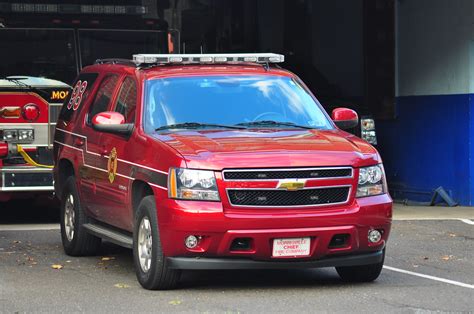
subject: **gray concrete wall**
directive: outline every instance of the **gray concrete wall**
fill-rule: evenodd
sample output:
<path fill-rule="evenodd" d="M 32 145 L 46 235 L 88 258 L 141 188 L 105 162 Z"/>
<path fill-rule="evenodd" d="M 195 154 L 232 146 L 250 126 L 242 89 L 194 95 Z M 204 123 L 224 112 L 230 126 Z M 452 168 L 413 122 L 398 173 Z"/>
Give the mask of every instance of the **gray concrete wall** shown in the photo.
<path fill-rule="evenodd" d="M 474 0 L 399 0 L 397 10 L 397 25 L 398 85 L 397 96 L 431 95 L 462 94 L 474 92 L 474 84 L 471 79 L 473 68 L 470 64 L 470 55 L 473 51 L 471 47 L 474 36 Z"/>

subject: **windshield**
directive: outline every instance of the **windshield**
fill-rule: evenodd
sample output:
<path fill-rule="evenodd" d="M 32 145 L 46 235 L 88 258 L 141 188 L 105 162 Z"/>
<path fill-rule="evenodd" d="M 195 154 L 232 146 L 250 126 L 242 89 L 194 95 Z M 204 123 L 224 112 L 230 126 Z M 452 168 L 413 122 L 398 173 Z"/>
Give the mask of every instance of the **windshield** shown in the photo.
<path fill-rule="evenodd" d="M 232 125 L 240 124 L 252 127 L 277 127 L 288 128 L 292 124 L 304 127 L 322 129 L 331 129 L 332 125 L 314 98 L 301 86 L 290 77 L 266 75 L 258 76 L 207 76 L 170 78 L 150 80 L 146 82 L 145 127 L 146 132 L 152 133 L 155 129 L 170 125 L 189 123 Z M 271 122 L 281 122 L 285 124 L 276 124 Z M 262 120 L 264 123 L 254 123 Z"/>

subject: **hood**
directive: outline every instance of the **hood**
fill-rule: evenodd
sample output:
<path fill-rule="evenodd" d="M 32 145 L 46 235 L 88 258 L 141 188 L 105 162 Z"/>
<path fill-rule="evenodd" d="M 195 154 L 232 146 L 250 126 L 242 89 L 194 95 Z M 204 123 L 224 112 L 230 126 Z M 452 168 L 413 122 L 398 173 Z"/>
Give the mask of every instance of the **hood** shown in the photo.
<path fill-rule="evenodd" d="M 156 138 L 178 151 L 184 158 L 189 168 L 221 170 L 231 168 L 308 167 L 337 166 L 350 166 L 357 167 L 375 164 L 381 161 L 377 151 L 369 144 L 351 134 L 338 130 L 326 130 L 322 131 L 316 130 L 261 129 L 259 130 L 197 130 L 168 133 L 154 134 Z"/>

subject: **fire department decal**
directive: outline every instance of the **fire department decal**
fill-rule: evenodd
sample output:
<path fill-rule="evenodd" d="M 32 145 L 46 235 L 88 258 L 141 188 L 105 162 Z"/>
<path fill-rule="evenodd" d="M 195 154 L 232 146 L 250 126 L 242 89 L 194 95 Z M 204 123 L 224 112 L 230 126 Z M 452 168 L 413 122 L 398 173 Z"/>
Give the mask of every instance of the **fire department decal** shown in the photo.
<path fill-rule="evenodd" d="M 117 154 L 115 146 L 110 153 L 108 161 L 107 169 L 108 171 L 108 176 L 110 183 L 113 183 L 115 179 L 117 170 Z"/>

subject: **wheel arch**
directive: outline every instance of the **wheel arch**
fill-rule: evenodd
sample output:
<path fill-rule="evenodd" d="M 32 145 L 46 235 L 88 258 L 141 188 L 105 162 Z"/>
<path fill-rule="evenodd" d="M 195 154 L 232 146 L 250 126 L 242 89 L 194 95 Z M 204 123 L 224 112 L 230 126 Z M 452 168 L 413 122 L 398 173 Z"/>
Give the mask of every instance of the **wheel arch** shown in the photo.
<path fill-rule="evenodd" d="M 59 161 L 57 168 L 56 183 L 55 181 L 56 193 L 58 199 L 61 199 L 62 193 L 63 188 L 67 180 L 70 176 L 75 176 L 75 172 L 73 164 L 70 160 L 64 158 Z"/>
<path fill-rule="evenodd" d="M 140 202 L 143 198 L 147 196 L 154 195 L 153 189 L 152 188 L 147 182 L 140 180 L 136 179 L 132 184 L 131 202 L 134 214 L 138 207 Z"/>

